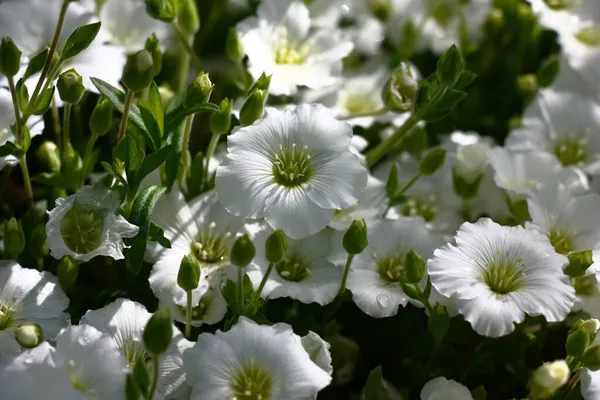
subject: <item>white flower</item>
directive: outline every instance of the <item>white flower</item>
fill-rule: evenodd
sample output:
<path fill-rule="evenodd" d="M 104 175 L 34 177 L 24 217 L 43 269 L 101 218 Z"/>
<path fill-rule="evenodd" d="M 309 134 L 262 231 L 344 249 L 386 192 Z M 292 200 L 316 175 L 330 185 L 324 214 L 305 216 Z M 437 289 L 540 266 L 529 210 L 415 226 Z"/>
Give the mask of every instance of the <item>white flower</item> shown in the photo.
<path fill-rule="evenodd" d="M 110 336 L 132 369 L 137 362 L 144 362 L 153 365 L 150 361 L 151 356 L 145 350 L 142 337 L 144 329 L 152 314 L 142 305 L 130 300 L 121 298 L 100 309 L 87 311 L 79 323 L 89 325 Z M 173 327 L 173 338 L 170 346 L 166 353 L 160 356 L 159 367 L 159 379 L 156 393 L 166 398 L 174 397 L 178 392 L 186 391 L 185 377 L 182 355 L 185 349 L 191 347 L 192 343 L 185 339 L 176 327 Z"/>
<path fill-rule="evenodd" d="M 360 219 L 371 220 L 381 217 L 386 209 L 388 204 L 388 198 L 386 188 L 386 183 L 374 177 L 369 174 L 366 187 L 356 204 L 343 210 L 336 210 L 332 219 L 329 224 L 330 227 L 339 230 L 345 230 L 349 227 L 353 220 Z"/>
<path fill-rule="evenodd" d="M 331 382 L 331 376 L 312 361 L 302 345 L 301 338 L 295 335 L 290 325 L 281 323 L 271 326 L 261 326 L 244 317 L 240 317 L 238 323 L 227 332 L 218 331 L 214 334 L 202 333 L 194 347 L 184 352 L 184 364 L 187 374 L 187 379 L 193 388 L 191 399 L 204 400 L 220 400 L 242 398 L 284 400 L 303 400 L 317 393 Z"/>
<path fill-rule="evenodd" d="M 50 340 L 54 339 L 60 330 L 70 324 L 70 317 L 65 311 L 70 301 L 59 286 L 56 278 L 47 272 L 40 272 L 35 270 L 23 268 L 14 261 L 0 261 L 0 352 L 18 352 L 21 348 L 16 340 L 14 331 L 22 324 L 28 322 L 37 324 L 42 328 L 45 339 Z"/>
<path fill-rule="evenodd" d="M 330 344 L 322 339 L 316 332 L 309 331 L 307 335 L 301 337 L 301 341 L 302 345 L 308 354 L 310 358 L 314 363 L 331 376 L 333 372 L 332 359 L 330 352 Z M 306 397 L 306 400 L 316 400 L 318 394 L 314 394 L 314 395 Z M 284 328 L 285 330 L 285 323 Z"/>
<path fill-rule="evenodd" d="M 400 306 L 406 306 L 411 299 L 402 290 L 399 283 L 400 278 L 404 275 L 404 257 L 411 248 L 425 260 L 432 256 L 433 251 L 443 243 L 441 238 L 430 232 L 421 218 L 402 218 L 397 220 L 380 220 L 368 223 L 367 230 L 369 237 L 369 244 L 362 253 L 355 256 L 348 276 L 347 287 L 352 293 L 353 300 L 362 311 L 371 316 L 379 318 L 396 315 Z"/>
<path fill-rule="evenodd" d="M 46 225 L 47 245 L 52 256 L 59 259 L 67 255 L 84 262 L 100 255 L 120 259 L 124 258 L 123 251 L 125 245 L 122 238 L 130 238 L 137 235 L 139 228 L 131 224 L 123 217 L 115 213 L 120 204 L 117 193 L 110 190 L 100 183 L 93 186 L 83 186 L 76 193 L 65 198 L 56 199 L 54 210 L 48 211 L 49 220 Z"/>
<path fill-rule="evenodd" d="M 600 129 L 600 105 L 589 98 L 575 93 L 560 92 L 548 89 L 539 92 L 537 99 L 525 112 L 522 122 L 522 127 L 511 132 L 506 141 L 506 146 L 510 148 L 543 151 L 554 154 L 563 166 L 573 166 L 582 168 L 587 172 L 592 174 L 600 172 L 600 137 L 596 134 Z"/>
<path fill-rule="evenodd" d="M 562 269 L 568 262 L 567 258 L 556 253 L 546 237 L 538 232 L 528 230 L 520 226 L 512 227 L 502 226 L 487 218 L 482 218 L 475 224 L 463 223 L 455 238 L 457 246 L 450 244 L 436 250 L 427 265 L 432 285 L 444 296 L 456 298 L 458 311 L 469 321 L 476 332 L 484 336 L 497 337 L 509 334 L 515 329 L 514 324 L 522 322 L 527 314 L 534 316 L 542 315 L 550 322 L 562 321 L 573 307 L 575 293 Z"/>
<path fill-rule="evenodd" d="M 264 0 L 257 9 L 257 17 L 251 17 L 238 24 L 236 28 L 249 59 L 249 72 L 256 79 L 264 72 L 272 75 L 269 92 L 275 95 L 293 95 L 299 86 L 306 86 L 313 89 L 325 87 L 337 83 L 342 66 L 341 60 L 350 53 L 353 47 L 352 43 L 344 39 L 340 30 L 320 28 L 311 29 L 309 10 L 301 0 Z"/>
<path fill-rule="evenodd" d="M 314 235 L 300 240 L 287 239 L 288 248 L 282 260 L 275 264 L 261 294 L 262 298 L 273 298 L 290 297 L 305 303 L 315 302 L 321 305 L 326 305 L 334 299 L 339 289 L 342 278 L 342 270 L 336 266 L 328 259 L 334 251 L 333 240 L 333 232 L 329 230 L 324 230 Z M 270 229 L 265 229 L 257 235 L 254 241 L 256 249 L 256 254 L 252 264 L 248 266 L 247 273 L 256 290 L 265 274 L 269 263 L 266 259 L 264 250 L 267 237 L 274 231 Z"/>
<path fill-rule="evenodd" d="M 16 144 L 16 139 L 10 128 L 16 121 L 12 99 L 9 90 L 0 87 L 0 146 L 4 145 L 9 141 Z M 31 116 L 27 123 L 31 138 L 40 134 L 41 134 L 44 128 L 44 121 L 42 116 Z M 19 159 L 11 155 L 0 157 L 0 171 L 6 166 L 14 166 L 19 163 Z"/>
<path fill-rule="evenodd" d="M 46 394 L 47 387 L 40 387 L 37 375 L 28 372 L 32 365 L 50 363 L 49 359 L 54 352 L 54 348 L 47 342 L 43 342 L 36 347 L 16 354 L 8 353 L 0 353 L 0 385 L 3 397 L 8 400 L 23 400 L 40 398 L 42 394 Z"/>
<path fill-rule="evenodd" d="M 344 209 L 356 203 L 367 182 L 367 171 L 349 150 L 352 133 L 351 125 L 335 120 L 330 111 L 320 105 L 301 105 L 291 110 L 280 111 L 267 108 L 267 115 L 252 125 L 241 129 L 228 137 L 228 155 L 216 171 L 216 189 L 225 208 L 238 216 L 252 218 L 264 218 L 271 227 L 283 230 L 290 238 L 299 239 L 309 236 L 321 230 L 329 223 L 336 209 Z"/>
<path fill-rule="evenodd" d="M 177 276 L 182 258 L 186 255 L 193 254 L 200 264 L 201 276 L 198 288 L 192 290 L 193 320 L 194 326 L 206 322 L 218 322 L 224 315 L 227 307 L 221 307 L 224 303 L 219 290 L 219 282 L 223 279 L 236 277 L 236 267 L 231 265 L 229 259 L 229 252 L 237 236 L 244 232 L 242 220 L 224 209 L 218 200 L 215 190 L 205 193 L 187 204 L 181 192 L 174 190 L 169 194 L 161 197 L 153 212 L 153 221 L 165 230 L 165 235 L 171 242 L 171 249 L 159 247 L 149 258 L 155 262 L 149 279 L 152 290 L 162 304 L 170 308 L 176 320 L 185 321 L 185 308 L 187 304 L 187 293 L 177 285 Z"/>
<path fill-rule="evenodd" d="M 420 394 L 421 400 L 472 400 L 473 398 L 468 388 L 453 380 L 449 380 L 444 377 L 438 377 L 429 381 L 424 385 Z"/>

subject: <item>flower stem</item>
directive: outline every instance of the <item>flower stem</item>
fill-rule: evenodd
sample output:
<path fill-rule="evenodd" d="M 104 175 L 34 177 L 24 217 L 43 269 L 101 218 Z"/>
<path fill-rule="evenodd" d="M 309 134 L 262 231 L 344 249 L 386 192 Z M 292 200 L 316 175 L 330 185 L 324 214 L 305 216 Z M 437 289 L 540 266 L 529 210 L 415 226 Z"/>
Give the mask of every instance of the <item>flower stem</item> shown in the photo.
<path fill-rule="evenodd" d="M 159 378 L 159 355 L 155 354 L 154 354 L 152 358 L 153 358 L 153 379 L 151 389 L 149 393 L 147 398 L 148 400 L 152 400 L 154 397 L 156 391 Z"/>
<path fill-rule="evenodd" d="M 384 140 L 378 145 L 367 153 L 366 158 L 368 167 L 372 167 L 386 155 L 404 136 L 407 133 L 417 124 L 418 118 L 413 114 L 405 122 L 393 135 L 389 137 Z"/>
<path fill-rule="evenodd" d="M 256 292 L 256 299 L 259 299 L 263 289 L 265 285 L 269 278 L 274 266 L 274 263 L 269 263 L 268 266 L 267 270 L 264 275 Z"/>
<path fill-rule="evenodd" d="M 8 77 L 9 86 L 15 115 L 16 135 L 16 143 L 19 147 L 23 145 L 23 132 L 22 121 L 18 103 L 16 91 L 13 77 Z M 26 160 L 26 153 L 19 157 L 19 159 L 28 204 L 33 201 L 33 196 L 30 178 Z"/>
<path fill-rule="evenodd" d="M 397 196 L 401 196 L 402 195 L 415 184 L 422 175 L 421 173 L 417 173 L 410 181 L 401 188 L 398 192 L 393 195 Z M 383 219 L 385 217 L 391 208 L 392 207 L 391 203 L 389 203 L 382 215 Z"/>
<path fill-rule="evenodd" d="M 86 148 L 83 159 L 83 165 L 81 181 L 81 187 L 85 182 L 85 180 L 93 168 L 92 161 L 93 148 L 98 137 L 98 135 L 92 133 L 90 138 L 87 143 Z"/>
<path fill-rule="evenodd" d="M 199 71 L 203 69 L 199 58 L 190 44 L 189 40 L 186 36 L 182 30 L 177 20 L 173 20 L 172 25 L 176 33 L 188 54 L 190 55 L 196 67 Z"/>
<path fill-rule="evenodd" d="M 354 257 L 354 254 L 348 254 L 348 256 L 345 267 L 341 283 L 340 288 L 336 296 L 337 297 L 339 297 L 345 292 L 347 279 L 349 273 L 350 267 Z"/>
<path fill-rule="evenodd" d="M 580 379 L 580 374 L 581 370 L 578 370 L 575 374 L 567 384 L 565 388 L 565 390 L 567 393 L 573 388 L 574 388 L 579 381 Z"/>
<path fill-rule="evenodd" d="M 194 114 L 191 114 L 186 117 L 186 121 L 182 147 L 182 163 L 184 167 L 185 177 L 189 176 L 189 167 L 188 163 L 189 163 L 188 157 L 190 136 L 193 123 Z"/>
<path fill-rule="evenodd" d="M 244 298 L 243 293 L 244 295 L 243 282 L 243 270 L 241 267 L 237 267 L 238 271 L 238 286 L 237 284 L 238 292 L 238 303 L 239 311 L 242 312 L 244 308 Z"/>
<path fill-rule="evenodd" d="M 326 311 L 320 325 L 324 326 L 326 322 L 328 322 L 338 310 L 342 304 L 343 299 L 342 294 L 345 292 L 347 279 L 349 273 L 350 267 L 354 257 L 354 254 L 349 254 L 346 263 L 345 268 L 339 290 L 334 300 L 330 305 L 328 311 Z"/>
<path fill-rule="evenodd" d="M 383 108 L 373 111 L 364 112 L 352 114 L 338 118 L 342 120 L 347 120 L 356 118 L 365 117 L 372 117 L 382 115 L 389 111 L 389 107 L 383 107 Z"/>
<path fill-rule="evenodd" d="M 51 104 L 51 112 L 53 124 L 53 127 L 55 132 L 57 144 L 59 148 L 62 148 L 62 138 L 60 118 L 57 104 L 55 98 L 53 97 Z"/>
<path fill-rule="evenodd" d="M 189 339 L 191 335 L 191 331 L 192 309 L 192 292 L 193 291 L 189 290 L 186 293 L 187 300 L 186 315 L 185 336 L 185 337 Z"/>
<path fill-rule="evenodd" d="M 220 136 L 217 134 L 213 134 L 210 140 L 207 150 L 205 158 L 205 165 L 203 171 L 202 187 L 205 188 L 208 186 L 208 172 L 210 160 L 212 157 Z"/>
<path fill-rule="evenodd" d="M 132 90 L 128 89 L 127 92 L 124 107 L 119 133 L 117 141 L 117 144 L 121 142 L 125 137 L 128 118 L 130 107 L 133 100 L 133 96 L 134 94 Z"/>
<path fill-rule="evenodd" d="M 70 103 L 66 103 L 64 108 L 63 117 L 63 131 L 62 148 L 63 160 L 66 160 L 68 158 L 69 150 L 70 121 L 71 117 L 71 112 L 72 106 Z"/>

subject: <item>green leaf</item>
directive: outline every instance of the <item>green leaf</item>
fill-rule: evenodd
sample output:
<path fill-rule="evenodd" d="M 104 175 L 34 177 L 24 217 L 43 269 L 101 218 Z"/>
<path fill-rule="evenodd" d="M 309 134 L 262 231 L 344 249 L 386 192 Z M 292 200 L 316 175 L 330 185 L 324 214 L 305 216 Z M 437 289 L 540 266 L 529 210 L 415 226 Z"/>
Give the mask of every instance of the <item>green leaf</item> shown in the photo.
<path fill-rule="evenodd" d="M 167 145 L 159 150 L 145 157 L 139 168 L 136 173 L 136 180 L 140 182 L 149 174 L 160 167 L 165 161 L 171 153 L 172 149 L 172 145 Z"/>
<path fill-rule="evenodd" d="M 85 51 L 95 38 L 101 26 L 101 22 L 97 22 L 79 27 L 71 34 L 67 40 L 62 52 L 61 57 L 63 61 L 71 58 L 82 52 L 84 49 Z"/>
<path fill-rule="evenodd" d="M 536 74 L 537 82 L 540 87 L 549 87 L 558 75 L 560 71 L 560 57 L 557 55 L 550 57 L 544 61 L 539 69 Z"/>
<path fill-rule="evenodd" d="M 186 109 L 183 104 L 185 97 L 185 92 L 181 92 L 174 96 L 170 103 L 165 117 L 164 126 L 164 131 L 168 136 L 188 115 L 205 112 L 219 112 L 220 110 L 219 106 L 213 103 L 207 102 L 198 104 Z"/>
<path fill-rule="evenodd" d="M 121 141 L 118 146 L 113 149 L 113 157 L 123 162 L 125 165 L 128 176 L 134 174 L 137 169 L 142 163 L 144 159 L 145 155 L 144 151 L 140 150 L 137 145 L 134 139 L 130 135 L 126 135 L 124 140 Z"/>
<path fill-rule="evenodd" d="M 378 366 L 370 372 L 365 385 L 364 390 L 364 400 L 383 400 L 383 382 L 382 367 Z"/>
<path fill-rule="evenodd" d="M 33 115 L 43 115 L 49 108 L 54 94 L 55 86 L 47 89 L 41 93 L 37 99 L 32 112 Z"/>
<path fill-rule="evenodd" d="M 204 162 L 205 160 L 202 152 L 198 152 L 194 158 L 192 162 L 187 180 L 188 195 L 193 198 L 200 194 L 203 190 L 202 185 L 203 176 L 204 172 Z"/>
<path fill-rule="evenodd" d="M 6 142 L 4 145 L 0 146 L 0 157 L 4 157 L 10 155 L 12 155 L 16 157 L 21 157 L 24 153 L 23 149 L 19 146 L 11 142 Z"/>
<path fill-rule="evenodd" d="M 25 110 L 29 101 L 29 96 L 28 89 L 25 83 L 24 79 L 19 79 L 17 82 L 15 90 L 16 90 L 18 103 L 21 110 Z"/>
<path fill-rule="evenodd" d="M 153 222 L 151 222 L 150 227 L 148 240 L 151 241 L 158 242 L 162 247 L 167 248 L 171 248 L 171 243 L 169 239 L 164 236 L 164 230 Z"/>
<path fill-rule="evenodd" d="M 462 55 L 457 47 L 453 44 L 440 58 L 437 63 L 436 74 L 438 79 L 442 85 L 449 87 L 453 87 L 458 80 L 464 69 L 464 61 Z"/>
<path fill-rule="evenodd" d="M 26 69 L 24 76 L 22 78 L 25 82 L 28 78 L 42 70 L 49 52 L 49 48 L 45 46 L 45 48 L 33 57 L 30 61 Z"/>
<path fill-rule="evenodd" d="M 159 146 L 161 139 L 157 132 L 148 129 L 141 115 L 140 110 L 135 104 L 132 104 L 129 112 L 129 121 L 141 131 L 145 138 L 147 143 L 149 143 L 152 151 L 156 151 L 161 146 Z M 126 94 L 108 83 L 100 79 L 92 77 L 91 80 L 101 94 L 105 96 L 121 114 L 123 113 Z"/>
<path fill-rule="evenodd" d="M 467 96 L 467 93 L 452 89 L 448 89 L 442 97 L 442 98 L 433 104 L 421 114 L 421 119 L 428 122 L 431 122 L 439 120 L 447 116 L 455 107 L 455 106 Z"/>
<path fill-rule="evenodd" d="M 149 236 L 150 236 L 151 217 L 155 206 L 160 197 L 166 192 L 167 188 L 153 185 L 142 190 L 134 200 L 129 220 L 133 224 L 139 227 L 139 233 L 133 238 L 128 240 L 128 245 L 131 246 L 127 251 L 127 263 L 132 272 L 137 275 L 140 272 Z"/>
<path fill-rule="evenodd" d="M 225 280 L 227 281 L 222 281 L 220 286 L 220 290 L 228 306 L 236 315 L 240 315 L 240 310 L 238 309 L 237 292 L 237 286 L 235 282 L 230 279 Z"/>
<path fill-rule="evenodd" d="M 148 98 L 142 102 L 142 108 L 148 110 L 154 118 L 154 120 L 159 130 L 160 136 L 162 136 L 164 132 L 164 113 L 162 101 L 159 91 L 158 87 L 154 81 L 150 85 L 148 91 Z"/>
<path fill-rule="evenodd" d="M 461 73 L 461 74 L 459 78 L 455 84 L 453 88 L 457 90 L 463 90 L 468 86 L 477 78 L 477 74 L 467 70 L 466 70 Z"/>
<path fill-rule="evenodd" d="M 182 147 L 183 138 L 185 131 L 185 121 L 181 121 L 174 131 L 167 138 L 167 144 L 172 145 L 174 150 L 169 155 L 165 163 L 166 181 L 166 187 L 171 188 L 174 183 L 184 172 L 183 161 L 181 155 L 183 150 Z"/>

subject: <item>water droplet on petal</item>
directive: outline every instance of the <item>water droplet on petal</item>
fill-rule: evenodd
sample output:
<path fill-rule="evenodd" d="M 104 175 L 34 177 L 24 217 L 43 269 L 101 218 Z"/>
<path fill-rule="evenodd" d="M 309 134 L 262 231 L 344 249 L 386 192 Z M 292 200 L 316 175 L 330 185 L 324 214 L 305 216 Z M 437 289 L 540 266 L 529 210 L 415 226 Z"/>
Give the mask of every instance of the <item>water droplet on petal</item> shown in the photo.
<path fill-rule="evenodd" d="M 33 363 L 33 357 L 29 356 L 30 357 L 27 357 L 24 359 L 24 363 L 26 364 L 30 364 Z"/>
<path fill-rule="evenodd" d="M 376 301 L 378 305 L 382 308 L 387 308 L 389 305 L 389 298 L 387 295 L 383 294 L 380 294 L 376 296 Z"/>

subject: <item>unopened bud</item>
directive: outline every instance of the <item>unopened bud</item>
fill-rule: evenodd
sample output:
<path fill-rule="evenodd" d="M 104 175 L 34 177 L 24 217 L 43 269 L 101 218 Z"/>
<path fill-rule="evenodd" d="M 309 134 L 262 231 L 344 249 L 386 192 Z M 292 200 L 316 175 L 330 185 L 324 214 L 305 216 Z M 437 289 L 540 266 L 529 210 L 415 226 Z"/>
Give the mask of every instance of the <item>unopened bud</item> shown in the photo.
<path fill-rule="evenodd" d="M 57 87 L 61 100 L 67 103 L 73 104 L 77 104 L 81 99 L 85 90 L 83 84 L 81 75 L 78 74 L 75 69 L 71 69 L 60 74 L 57 83 Z"/>
<path fill-rule="evenodd" d="M 67 290 L 73 286 L 77 280 L 79 272 L 79 263 L 75 261 L 69 256 L 65 256 L 61 258 L 57 267 L 57 273 L 60 284 L 63 290 Z"/>
<path fill-rule="evenodd" d="M 600 322 L 598 319 L 592 318 L 587 320 L 581 321 L 581 323 L 580 328 L 586 332 L 590 335 L 593 335 L 591 340 L 593 340 L 600 329 Z"/>
<path fill-rule="evenodd" d="M 247 126 L 252 124 L 263 116 L 264 106 L 266 100 L 267 92 L 261 89 L 255 89 L 246 100 L 243 105 L 240 111 L 240 122 L 243 126 Z"/>
<path fill-rule="evenodd" d="M 393 71 L 390 78 L 383 87 L 382 94 L 382 100 L 390 109 L 398 111 L 406 111 L 412 109 L 418 90 L 418 83 L 413 73 L 409 64 L 403 62 L 397 69 Z"/>
<path fill-rule="evenodd" d="M 241 268 L 243 268 L 250 264 L 253 259 L 255 255 L 255 247 L 251 239 L 247 235 L 243 235 L 236 240 L 233 245 L 231 251 L 230 257 L 231 263 Z"/>
<path fill-rule="evenodd" d="M 33 257 L 40 259 L 44 257 L 48 254 L 47 239 L 47 235 L 45 225 L 37 225 L 33 230 L 30 235 L 28 249 Z"/>
<path fill-rule="evenodd" d="M 260 89 L 266 92 L 269 88 L 272 75 L 267 75 L 263 72 L 259 78 L 253 84 L 250 88 L 247 93 L 250 94 L 256 89 Z"/>
<path fill-rule="evenodd" d="M 219 107 L 220 111 L 212 113 L 209 125 L 212 132 L 214 134 L 220 135 L 229 131 L 231 126 L 231 114 L 233 102 L 226 98 L 221 101 Z"/>
<path fill-rule="evenodd" d="M 113 107 L 109 100 L 103 96 L 100 96 L 92 113 L 90 119 L 89 125 L 91 130 L 94 135 L 101 136 L 105 135 L 110 129 L 112 125 Z"/>
<path fill-rule="evenodd" d="M 21 51 L 17 47 L 13 41 L 10 37 L 4 37 L 0 43 L 0 73 L 8 77 L 12 77 L 16 75 L 20 68 Z"/>
<path fill-rule="evenodd" d="M 61 168 L 61 160 L 60 156 L 59 151 L 55 143 L 50 141 L 45 141 L 39 147 L 36 152 L 37 157 L 40 162 L 41 166 L 46 170 L 52 172 L 59 172 Z"/>
<path fill-rule="evenodd" d="M 455 85 L 464 70 L 464 60 L 458 48 L 454 44 L 439 58 L 436 69 L 436 74 L 439 81 L 443 86 L 451 87 Z"/>
<path fill-rule="evenodd" d="M 153 32 L 147 39 L 144 46 L 144 50 L 148 51 L 152 55 L 153 65 L 152 64 L 153 72 L 154 77 L 159 74 L 161 70 L 162 66 L 162 60 L 163 56 L 160 48 L 160 44 L 157 37 Z"/>
<path fill-rule="evenodd" d="M 145 0 L 146 6 L 146 11 L 152 18 L 157 19 L 164 22 L 170 23 L 178 16 L 180 8 L 180 0 Z"/>
<path fill-rule="evenodd" d="M 434 149 L 428 152 L 422 160 L 420 164 L 419 169 L 420 174 L 427 176 L 432 175 L 440 169 L 444 164 L 446 156 L 446 149 L 437 148 L 439 149 Z"/>
<path fill-rule="evenodd" d="M 179 23 L 183 31 L 187 34 L 191 36 L 196 34 L 200 28 L 200 19 L 198 10 L 196 0 L 181 0 L 181 9 L 178 18 Z"/>
<path fill-rule="evenodd" d="M 362 220 L 354 220 L 350 226 L 346 231 L 343 237 L 343 242 L 342 240 L 343 247 L 347 253 L 353 255 L 362 253 L 369 243 L 368 241 L 367 226 L 365 220 L 361 219 Z"/>
<path fill-rule="evenodd" d="M 165 353 L 169 347 L 173 336 L 173 327 L 170 312 L 168 308 L 159 308 L 150 318 L 143 331 L 143 343 L 148 352 L 155 356 Z"/>
<path fill-rule="evenodd" d="M 583 366 L 587 368 L 592 371 L 596 371 L 600 370 L 600 343 L 597 343 L 587 348 L 583 355 L 582 360 Z"/>
<path fill-rule="evenodd" d="M 553 362 L 545 363 L 533 372 L 530 382 L 530 390 L 534 399 L 546 399 L 552 397 L 562 386 L 566 384 L 570 376 L 570 371 L 567 363 L 563 360 L 558 360 Z"/>
<path fill-rule="evenodd" d="M 126 87 L 134 92 L 138 92 L 148 87 L 154 78 L 154 62 L 152 54 L 147 50 L 140 50 L 136 54 L 129 56 L 123 73 L 122 81 Z"/>
<path fill-rule="evenodd" d="M 25 237 L 23 229 L 20 222 L 13 217 L 9 220 L 5 222 L 4 231 L 4 248 L 6 255 L 10 258 L 15 259 L 21 254 L 24 249 L 25 245 Z"/>
<path fill-rule="evenodd" d="M 581 329 L 576 329 L 569 333 L 567 338 L 566 345 L 566 351 L 568 355 L 577 359 L 581 359 L 586 349 L 591 342 L 589 334 L 585 330 Z"/>
<path fill-rule="evenodd" d="M 184 107 L 189 108 L 202 103 L 208 101 L 212 92 L 214 85 L 211 81 L 207 73 L 201 72 L 188 87 L 185 94 L 184 101 Z"/>
<path fill-rule="evenodd" d="M 232 61 L 236 62 L 241 61 L 245 53 L 243 45 L 235 29 L 233 28 L 229 28 L 228 35 L 226 39 L 226 53 L 228 58 Z"/>
<path fill-rule="evenodd" d="M 43 332 L 42 328 L 38 325 L 34 323 L 24 323 L 15 330 L 15 337 L 17 341 L 21 347 L 29 349 L 37 347 L 41 343 L 43 342 Z"/>
<path fill-rule="evenodd" d="M 198 261 L 194 255 L 188 254 L 182 258 L 179 269 L 177 277 L 177 283 L 179 287 L 186 291 L 190 291 L 197 288 L 199 283 L 200 277 L 200 266 Z"/>
<path fill-rule="evenodd" d="M 404 271 L 406 279 L 411 283 L 419 283 L 423 278 L 425 274 L 425 263 L 423 259 L 412 249 L 410 249 L 405 256 L 404 263 Z"/>
<path fill-rule="evenodd" d="M 267 239 L 265 243 L 265 253 L 267 261 L 271 263 L 276 263 L 280 261 L 283 257 L 286 251 L 287 247 L 287 240 L 283 231 L 279 229 L 272 233 Z"/>

